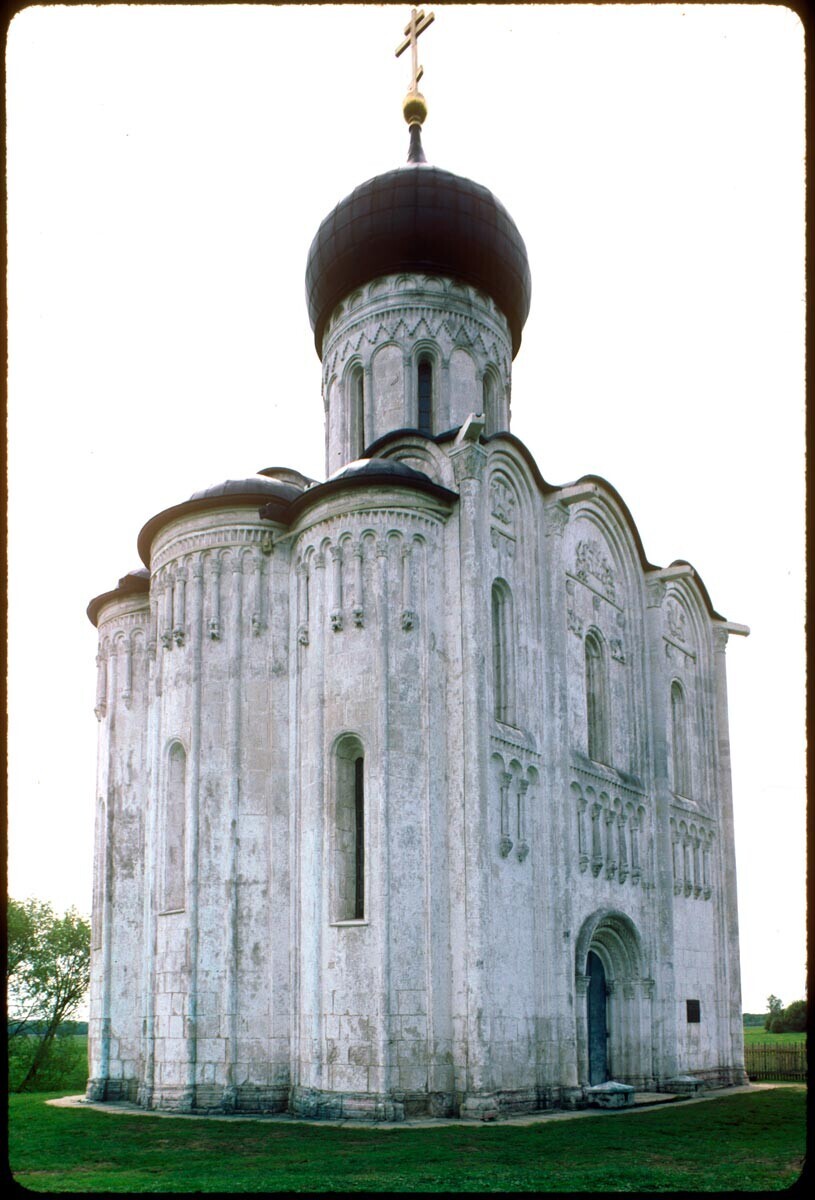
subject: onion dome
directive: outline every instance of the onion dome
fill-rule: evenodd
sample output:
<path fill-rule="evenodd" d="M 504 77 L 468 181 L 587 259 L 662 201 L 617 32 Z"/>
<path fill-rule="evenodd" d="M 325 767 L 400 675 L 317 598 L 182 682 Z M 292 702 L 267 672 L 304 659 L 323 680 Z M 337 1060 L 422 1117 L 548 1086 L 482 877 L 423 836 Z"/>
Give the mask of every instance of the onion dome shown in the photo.
<path fill-rule="evenodd" d="M 334 208 L 320 226 L 309 251 L 306 275 L 307 305 L 319 355 L 326 323 L 336 304 L 353 289 L 381 276 L 407 271 L 446 276 L 471 285 L 488 294 L 508 320 L 515 357 L 531 300 L 531 276 L 524 242 L 509 212 L 486 187 L 422 161 L 418 123 L 411 126 L 411 150 L 409 164 L 364 182 Z"/>

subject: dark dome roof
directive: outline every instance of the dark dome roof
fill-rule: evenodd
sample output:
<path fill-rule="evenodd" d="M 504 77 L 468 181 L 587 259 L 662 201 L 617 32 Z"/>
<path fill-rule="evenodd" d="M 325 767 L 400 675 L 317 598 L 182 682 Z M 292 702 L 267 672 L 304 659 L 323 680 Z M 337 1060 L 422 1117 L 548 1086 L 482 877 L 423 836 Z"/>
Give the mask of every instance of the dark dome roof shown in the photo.
<path fill-rule="evenodd" d="M 261 473 L 252 476 L 239 480 L 228 480 L 196 492 L 190 497 L 191 501 L 221 497 L 249 495 L 253 497 L 259 494 L 267 493 L 288 500 L 294 499 L 303 488 L 284 482 Z"/>
<path fill-rule="evenodd" d="M 321 355 L 324 326 L 335 305 L 353 289 L 379 276 L 406 270 L 443 275 L 464 281 L 487 293 L 508 319 L 515 356 L 520 345 L 522 330 L 530 307 L 531 279 L 525 244 L 510 214 L 486 187 L 428 164 L 411 164 L 376 177 L 360 185 L 324 219 L 312 243 L 308 257 L 306 276 L 307 303 L 317 351 Z"/>
<path fill-rule="evenodd" d="M 389 478 L 407 480 L 413 482 L 430 479 L 427 475 L 398 460 L 374 457 L 359 459 L 351 462 L 331 475 L 326 482 L 341 479 L 372 476 L 379 481 L 383 481 Z"/>

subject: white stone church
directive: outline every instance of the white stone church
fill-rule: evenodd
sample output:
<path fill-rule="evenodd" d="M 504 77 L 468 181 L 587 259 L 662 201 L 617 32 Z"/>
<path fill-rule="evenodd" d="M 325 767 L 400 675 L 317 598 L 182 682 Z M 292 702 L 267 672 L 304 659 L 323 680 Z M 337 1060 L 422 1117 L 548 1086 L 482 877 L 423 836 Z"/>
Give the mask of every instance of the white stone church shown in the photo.
<path fill-rule="evenodd" d="M 207 489 L 149 519 L 137 541 L 143 565 L 88 606 L 99 636 L 96 712 L 99 721 L 89 1099 L 129 1099 L 149 1108 L 396 1120 L 419 1114 L 484 1117 L 586 1103 L 589 1088 L 611 1079 L 640 1091 L 744 1082 L 725 655 L 728 635 L 748 632 L 720 616 L 689 563 L 650 564 L 624 500 L 599 476 L 556 487 L 544 480 L 529 449 L 510 432 L 511 369 L 531 300 L 525 244 L 507 210 L 485 187 L 424 162 L 419 131 L 425 110 L 415 78 L 404 108 L 411 138 L 408 164 L 362 184 L 323 220 L 308 255 L 306 300 L 323 371 L 327 481 L 275 466 Z"/>

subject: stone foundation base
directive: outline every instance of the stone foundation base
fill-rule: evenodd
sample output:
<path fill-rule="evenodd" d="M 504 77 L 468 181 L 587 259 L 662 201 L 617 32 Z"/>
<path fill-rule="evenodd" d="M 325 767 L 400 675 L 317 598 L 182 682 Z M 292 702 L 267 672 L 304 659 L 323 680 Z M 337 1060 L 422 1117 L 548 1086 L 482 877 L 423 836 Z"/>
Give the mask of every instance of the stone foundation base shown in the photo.
<path fill-rule="evenodd" d="M 107 1101 L 111 1102 L 126 1101 L 140 1103 L 140 1088 L 137 1079 L 115 1079 L 93 1078 L 88 1080 L 86 1088 L 85 1097 L 88 1101 L 103 1102 Z"/>
<path fill-rule="evenodd" d="M 288 1109 L 294 1115 L 310 1119 L 380 1121 L 394 1122 L 405 1119 L 405 1103 L 385 1095 L 369 1093 L 337 1093 L 302 1087 L 293 1087 L 290 1094 Z"/>
<path fill-rule="evenodd" d="M 584 1089 L 579 1086 L 574 1087 L 564 1087 L 560 1089 L 559 1100 L 559 1104 L 551 1106 L 558 1107 L 568 1110 L 576 1110 L 585 1107 L 585 1100 Z"/>
<path fill-rule="evenodd" d="M 460 1106 L 459 1114 L 462 1119 L 484 1121 L 498 1120 L 499 1112 L 499 1100 L 495 1093 L 489 1094 L 468 1094 Z"/>

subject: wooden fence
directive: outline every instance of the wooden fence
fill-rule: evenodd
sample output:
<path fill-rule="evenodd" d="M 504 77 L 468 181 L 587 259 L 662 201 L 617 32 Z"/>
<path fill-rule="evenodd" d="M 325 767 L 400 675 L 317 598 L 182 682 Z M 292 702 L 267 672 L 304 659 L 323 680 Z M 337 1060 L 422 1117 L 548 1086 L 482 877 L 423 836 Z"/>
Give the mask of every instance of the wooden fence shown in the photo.
<path fill-rule="evenodd" d="M 789 1043 L 776 1045 L 760 1043 L 745 1044 L 745 1068 L 750 1080 L 759 1080 L 774 1079 L 805 1082 L 807 1070 L 806 1043 Z"/>

